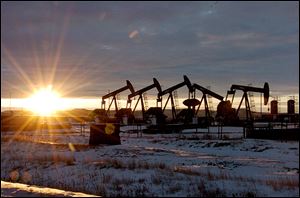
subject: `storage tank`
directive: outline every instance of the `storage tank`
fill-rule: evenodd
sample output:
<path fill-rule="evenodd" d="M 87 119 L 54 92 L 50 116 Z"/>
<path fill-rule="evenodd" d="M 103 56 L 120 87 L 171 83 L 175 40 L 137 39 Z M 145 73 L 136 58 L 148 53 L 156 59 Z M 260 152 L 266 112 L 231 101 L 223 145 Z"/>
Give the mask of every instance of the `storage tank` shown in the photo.
<path fill-rule="evenodd" d="M 287 105 L 288 110 L 288 114 L 295 114 L 295 100 L 288 100 L 287 104 L 288 106 Z"/>
<path fill-rule="evenodd" d="M 278 101 L 276 100 L 272 100 L 271 103 L 271 114 L 278 114 Z"/>

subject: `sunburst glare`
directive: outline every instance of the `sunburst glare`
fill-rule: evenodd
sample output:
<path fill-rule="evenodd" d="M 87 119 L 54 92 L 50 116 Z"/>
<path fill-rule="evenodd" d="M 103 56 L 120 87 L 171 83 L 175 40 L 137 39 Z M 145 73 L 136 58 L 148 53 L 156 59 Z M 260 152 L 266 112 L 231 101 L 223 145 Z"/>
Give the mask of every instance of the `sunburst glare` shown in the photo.
<path fill-rule="evenodd" d="M 48 87 L 37 90 L 27 101 L 27 109 L 28 109 L 41 116 L 49 116 L 54 114 L 57 110 L 61 110 L 64 109 L 64 103 L 61 101 L 60 94 L 54 90 L 52 90 L 52 86 L 50 84 Z"/>

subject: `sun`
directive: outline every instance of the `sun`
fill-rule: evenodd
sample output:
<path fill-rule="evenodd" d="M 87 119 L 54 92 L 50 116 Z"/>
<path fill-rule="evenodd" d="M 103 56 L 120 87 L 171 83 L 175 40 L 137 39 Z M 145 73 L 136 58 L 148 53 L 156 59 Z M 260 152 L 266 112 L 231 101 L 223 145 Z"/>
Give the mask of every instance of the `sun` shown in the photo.
<path fill-rule="evenodd" d="M 52 86 L 50 85 L 46 88 L 42 88 L 38 90 L 28 99 L 28 103 L 27 108 L 37 114 L 41 116 L 50 116 L 54 114 L 58 110 L 59 110 L 63 109 L 60 96 L 57 91 L 52 90 Z"/>

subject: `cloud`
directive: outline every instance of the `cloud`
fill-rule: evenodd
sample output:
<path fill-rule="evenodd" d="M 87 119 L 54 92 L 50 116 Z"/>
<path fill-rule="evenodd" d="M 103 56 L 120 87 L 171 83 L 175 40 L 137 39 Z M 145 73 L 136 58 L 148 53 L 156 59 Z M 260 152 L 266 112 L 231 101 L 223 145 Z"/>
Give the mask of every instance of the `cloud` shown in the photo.
<path fill-rule="evenodd" d="M 279 87 L 286 85 L 288 90 L 292 87 L 297 87 L 299 80 L 299 4 L 295 2 L 55 2 L 3 2 L 1 8 L 1 48 L 7 49 L 15 60 L 35 84 L 51 81 L 49 74 L 53 71 L 55 75 L 54 82 L 48 83 L 63 83 L 66 90 L 71 89 L 70 95 L 75 96 L 89 95 L 98 96 L 102 94 L 101 90 L 116 89 L 127 79 L 138 85 L 147 85 L 154 76 L 167 87 L 180 82 L 184 74 L 188 74 L 192 81 L 205 85 L 211 85 L 221 91 L 226 91 L 231 84 L 259 82 L 269 81 L 271 86 L 275 90 Z M 1 50 L 1 75 L 4 81 L 21 86 L 24 81 L 12 62 L 5 53 Z"/>

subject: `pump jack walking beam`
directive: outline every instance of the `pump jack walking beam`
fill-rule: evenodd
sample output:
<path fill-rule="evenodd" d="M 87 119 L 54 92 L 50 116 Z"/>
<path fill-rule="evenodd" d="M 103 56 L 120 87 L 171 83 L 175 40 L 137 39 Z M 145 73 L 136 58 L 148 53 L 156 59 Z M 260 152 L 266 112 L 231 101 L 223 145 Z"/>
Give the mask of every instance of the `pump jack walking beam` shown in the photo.
<path fill-rule="evenodd" d="M 157 92 L 160 93 L 162 92 L 161 87 L 158 81 L 154 78 L 153 79 L 154 84 L 153 82 L 153 84 L 139 90 L 135 92 L 128 95 L 128 97 L 127 108 L 131 106 L 131 98 L 132 98 L 138 95 L 139 97 L 133 110 L 133 112 L 135 111 L 137 106 L 139 102 L 140 100 L 141 102 L 141 106 L 142 110 L 143 120 L 145 119 L 145 108 L 143 98 L 143 93 L 144 93 L 149 90 L 155 88 L 159 91 Z"/>
<path fill-rule="evenodd" d="M 209 95 L 221 101 L 222 101 L 224 97 L 219 95 L 216 93 L 195 83 L 193 84 L 194 92 L 194 97 L 195 99 L 195 94 L 196 90 L 197 90 L 201 91 L 203 95 L 200 101 L 200 103 L 195 114 L 196 115 L 197 115 L 199 110 L 202 103 L 202 101 L 204 101 L 205 109 L 205 115 L 206 117 L 210 117 L 210 113 L 207 100 L 207 95 Z"/>
<path fill-rule="evenodd" d="M 114 97 L 113 98 L 106 112 L 107 115 L 110 110 L 110 108 L 113 102 L 115 105 L 115 109 L 117 113 L 118 109 L 116 95 L 128 89 L 132 92 L 130 93 L 134 93 L 134 89 L 132 85 L 129 80 L 126 80 L 126 83 L 127 85 L 121 88 L 114 91 L 103 96 L 102 95 L 102 99 L 101 108 L 104 109 L 105 109 L 105 103 L 107 102 L 104 100 L 110 97 Z"/>
<path fill-rule="evenodd" d="M 236 113 L 237 116 L 241 106 L 241 105 L 244 99 L 245 99 L 246 117 L 247 120 L 253 121 L 253 117 L 252 117 L 250 105 L 247 92 L 256 92 L 263 93 L 264 95 L 264 105 L 267 105 L 269 97 L 269 86 L 267 82 L 265 82 L 263 88 L 252 87 L 250 86 L 236 85 L 232 85 L 230 91 L 228 92 L 235 94 L 235 90 L 241 90 L 244 92 Z M 233 96 L 234 98 L 234 95 Z"/>
<path fill-rule="evenodd" d="M 162 96 L 166 94 L 169 94 L 168 98 L 163 109 L 163 113 L 164 112 L 167 105 L 169 101 L 170 100 L 171 100 L 172 116 L 174 120 L 176 117 L 176 111 L 175 104 L 173 96 L 173 91 L 174 91 L 186 85 L 188 87 L 189 91 L 189 99 L 190 97 L 190 96 L 193 91 L 193 87 L 190 81 L 186 75 L 184 75 L 184 80 L 183 82 L 173 86 L 163 91 L 158 94 L 158 97 L 157 101 L 162 101 Z"/>

